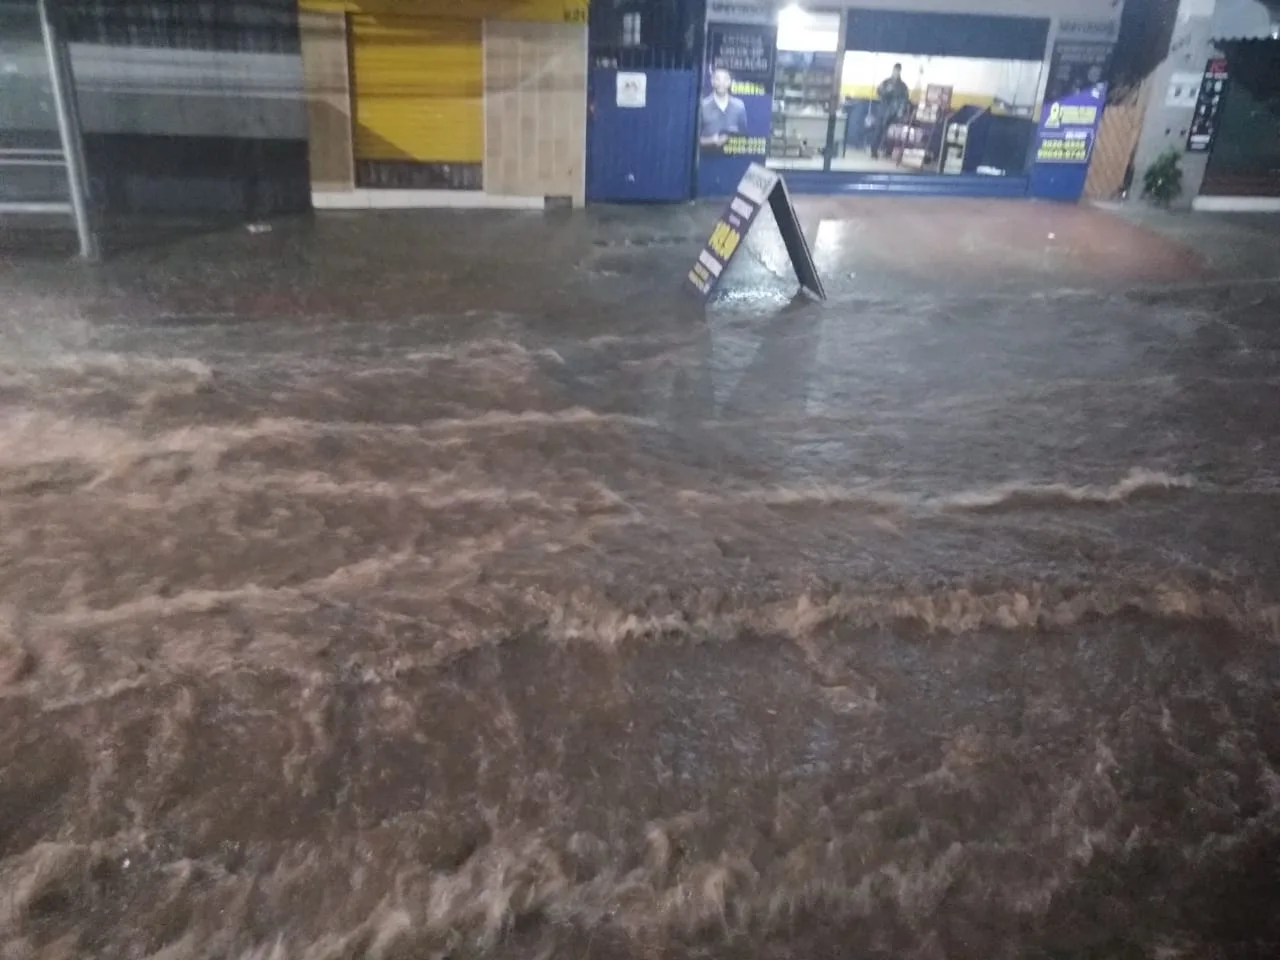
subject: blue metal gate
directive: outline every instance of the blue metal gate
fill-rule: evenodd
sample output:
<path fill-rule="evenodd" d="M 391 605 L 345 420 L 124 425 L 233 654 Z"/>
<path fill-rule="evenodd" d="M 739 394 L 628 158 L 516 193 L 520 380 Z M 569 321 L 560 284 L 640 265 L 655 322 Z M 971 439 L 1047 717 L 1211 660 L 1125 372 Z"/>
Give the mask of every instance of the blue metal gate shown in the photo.
<path fill-rule="evenodd" d="M 588 77 L 588 129 L 586 194 L 588 202 L 681 202 L 692 196 L 697 73 L 690 69 L 646 69 L 620 72 L 645 74 L 644 106 L 618 106 L 618 68 L 593 68 Z"/>

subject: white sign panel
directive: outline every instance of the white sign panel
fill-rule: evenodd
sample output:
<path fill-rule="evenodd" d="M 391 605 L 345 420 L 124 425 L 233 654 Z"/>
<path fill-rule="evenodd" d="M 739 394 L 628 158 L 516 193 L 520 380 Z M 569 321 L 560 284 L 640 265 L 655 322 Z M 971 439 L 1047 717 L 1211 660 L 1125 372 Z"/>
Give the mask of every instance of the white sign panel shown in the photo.
<path fill-rule="evenodd" d="M 737 189 L 738 194 L 747 198 L 758 205 L 763 205 L 768 199 L 780 177 L 776 172 L 756 163 L 751 163 L 741 180 Z"/>
<path fill-rule="evenodd" d="M 1119 18 L 1111 19 L 1091 19 L 1064 17 L 1059 19 L 1057 35 L 1059 40 L 1102 42 L 1114 42 L 1118 39 L 1120 27 Z"/>
<path fill-rule="evenodd" d="M 777 10 L 775 4 L 769 0 L 707 0 L 707 22 L 728 23 L 750 23 L 772 25 L 777 22 Z"/>
<path fill-rule="evenodd" d="M 1193 109 L 1196 104 L 1201 84 L 1202 78 L 1201 74 L 1177 72 L 1171 75 L 1165 103 L 1169 107 L 1177 107 Z"/>
<path fill-rule="evenodd" d="M 642 108 L 646 107 L 647 91 L 647 75 L 642 72 L 619 72 L 616 76 L 616 105 L 621 108 Z"/>

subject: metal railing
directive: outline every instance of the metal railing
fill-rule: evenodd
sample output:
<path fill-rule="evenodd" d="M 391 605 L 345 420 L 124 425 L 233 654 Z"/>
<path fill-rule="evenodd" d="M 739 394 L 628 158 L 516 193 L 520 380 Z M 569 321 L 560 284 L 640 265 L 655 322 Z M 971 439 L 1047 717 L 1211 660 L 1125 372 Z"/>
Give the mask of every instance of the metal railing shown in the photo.
<path fill-rule="evenodd" d="M 0 168 L 38 170 L 45 168 L 60 168 L 65 171 L 68 200 L 0 199 L 0 215 L 70 215 L 78 236 L 81 257 L 92 260 L 99 257 L 98 240 L 92 225 L 88 200 L 87 180 L 80 124 L 69 57 L 66 44 L 48 7 L 48 0 L 37 0 L 37 11 L 42 39 L 48 63 L 50 84 L 61 149 L 16 146 L 0 147 Z"/>
<path fill-rule="evenodd" d="M 612 3 L 592 2 L 589 9 L 589 59 L 591 67 L 630 70 L 657 69 L 700 69 L 704 6 L 703 0 L 617 0 Z"/>

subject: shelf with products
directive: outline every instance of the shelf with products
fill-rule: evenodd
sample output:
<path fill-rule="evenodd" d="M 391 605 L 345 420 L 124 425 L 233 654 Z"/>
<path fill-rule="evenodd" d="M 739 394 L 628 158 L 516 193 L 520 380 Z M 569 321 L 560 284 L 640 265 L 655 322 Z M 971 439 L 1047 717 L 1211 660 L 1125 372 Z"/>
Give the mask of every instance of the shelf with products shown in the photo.
<path fill-rule="evenodd" d="M 943 149 L 945 120 L 949 116 L 953 87 L 930 84 L 918 105 L 912 107 L 904 120 L 891 126 L 889 132 L 892 154 L 901 166 L 921 170 L 940 166 Z"/>
<path fill-rule="evenodd" d="M 773 117 L 769 155 L 776 157 L 811 158 L 821 156 L 825 150 L 831 118 L 829 114 L 802 112 L 775 112 Z M 838 117 L 836 123 L 838 135 L 843 138 L 843 123 Z"/>
<path fill-rule="evenodd" d="M 779 51 L 774 84 L 774 107 L 789 110 L 813 107 L 829 113 L 834 92 L 835 68 L 834 56 L 829 54 L 809 54 Z"/>
<path fill-rule="evenodd" d="M 901 166 L 921 169 L 924 164 L 925 145 L 927 141 L 928 127 L 916 123 L 913 109 L 904 118 L 890 124 L 886 133 L 886 137 L 889 155 Z"/>
<path fill-rule="evenodd" d="M 777 157 L 813 157 L 821 154 L 825 146 L 826 128 L 834 100 L 835 58 L 833 54 L 779 51 L 775 73 L 769 155 Z"/>

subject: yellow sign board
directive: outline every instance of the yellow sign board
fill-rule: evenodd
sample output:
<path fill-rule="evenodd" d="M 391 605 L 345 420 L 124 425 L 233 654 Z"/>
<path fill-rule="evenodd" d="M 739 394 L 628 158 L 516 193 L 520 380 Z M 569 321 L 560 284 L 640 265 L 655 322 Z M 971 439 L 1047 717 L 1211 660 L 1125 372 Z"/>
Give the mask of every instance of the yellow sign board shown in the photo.
<path fill-rule="evenodd" d="M 1043 125 L 1044 129 L 1056 129 L 1062 127 L 1091 127 L 1095 125 L 1098 113 L 1098 107 L 1093 105 L 1076 105 L 1054 102 L 1051 106 L 1047 117 Z"/>

